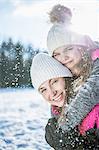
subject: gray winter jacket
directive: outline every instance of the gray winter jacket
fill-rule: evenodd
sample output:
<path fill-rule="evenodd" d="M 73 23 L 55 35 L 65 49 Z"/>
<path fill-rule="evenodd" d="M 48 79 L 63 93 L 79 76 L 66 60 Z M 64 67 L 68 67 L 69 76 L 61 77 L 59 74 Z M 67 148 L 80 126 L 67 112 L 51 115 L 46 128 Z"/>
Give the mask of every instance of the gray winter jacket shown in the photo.
<path fill-rule="evenodd" d="M 67 118 L 65 122 L 61 125 L 61 128 L 66 131 L 70 131 L 68 130 L 72 129 L 82 121 L 87 114 L 91 111 L 92 107 L 98 103 L 99 103 L 99 58 L 97 58 L 94 62 L 93 66 L 92 71 L 89 78 L 88 78 L 84 84 L 80 89 L 75 98 L 71 100 L 71 102 L 68 107 L 68 108 L 65 109 L 66 118 Z"/>

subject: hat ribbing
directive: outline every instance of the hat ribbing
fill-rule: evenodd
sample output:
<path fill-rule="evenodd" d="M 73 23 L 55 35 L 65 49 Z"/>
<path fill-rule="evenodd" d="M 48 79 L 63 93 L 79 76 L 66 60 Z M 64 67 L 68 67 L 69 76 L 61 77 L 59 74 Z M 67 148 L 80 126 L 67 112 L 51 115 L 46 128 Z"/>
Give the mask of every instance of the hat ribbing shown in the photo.
<path fill-rule="evenodd" d="M 92 49 L 96 47 L 95 43 L 88 37 L 90 36 L 83 35 L 73 32 L 69 29 L 66 29 L 64 25 L 59 23 L 55 23 L 57 24 L 54 24 L 51 28 L 48 33 L 47 40 L 47 44 L 48 50 L 50 55 L 52 56 L 54 50 L 60 47 L 67 45 L 80 45 L 85 46 Z"/>
<path fill-rule="evenodd" d="M 49 55 L 42 53 L 38 53 L 40 54 L 37 54 L 34 58 L 32 62 L 30 73 L 31 73 L 31 77 L 32 83 L 35 89 L 36 88 L 38 91 L 38 87 L 39 88 L 41 84 L 50 79 L 60 77 L 72 77 L 72 75 L 68 68 L 65 67 L 59 62 L 52 57 L 49 56 Z"/>

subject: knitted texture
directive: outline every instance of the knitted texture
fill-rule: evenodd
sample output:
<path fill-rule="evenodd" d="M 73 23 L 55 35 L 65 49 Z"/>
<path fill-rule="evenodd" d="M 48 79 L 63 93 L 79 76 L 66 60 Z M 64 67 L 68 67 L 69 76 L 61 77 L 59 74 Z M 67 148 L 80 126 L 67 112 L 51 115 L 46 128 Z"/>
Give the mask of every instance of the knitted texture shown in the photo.
<path fill-rule="evenodd" d="M 32 62 L 31 69 L 31 78 L 33 86 L 38 90 L 38 88 L 39 88 L 41 84 L 50 79 L 61 77 L 72 77 L 72 75 L 68 68 L 65 67 L 59 62 L 52 57 L 51 58 L 48 54 L 40 53 L 38 54 L 34 57 L 34 58 Z"/>
<path fill-rule="evenodd" d="M 59 23 L 55 23 L 57 24 L 54 24 L 51 28 L 48 33 L 47 40 L 47 45 L 49 54 L 52 56 L 54 50 L 60 47 L 67 45 L 80 45 L 88 47 L 90 50 L 90 48 L 92 49 L 96 48 L 96 46 L 94 42 L 89 38 L 90 37 L 86 35 L 82 35 L 74 32 L 70 30 L 65 28 L 64 24 Z"/>

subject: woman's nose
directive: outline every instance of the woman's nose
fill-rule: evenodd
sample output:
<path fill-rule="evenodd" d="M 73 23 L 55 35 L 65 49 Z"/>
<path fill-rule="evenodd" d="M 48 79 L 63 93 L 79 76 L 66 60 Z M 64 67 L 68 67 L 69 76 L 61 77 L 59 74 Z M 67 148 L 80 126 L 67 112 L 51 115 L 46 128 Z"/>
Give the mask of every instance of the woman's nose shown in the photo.
<path fill-rule="evenodd" d="M 50 96 L 53 97 L 57 94 L 57 90 L 53 89 L 50 89 Z"/>

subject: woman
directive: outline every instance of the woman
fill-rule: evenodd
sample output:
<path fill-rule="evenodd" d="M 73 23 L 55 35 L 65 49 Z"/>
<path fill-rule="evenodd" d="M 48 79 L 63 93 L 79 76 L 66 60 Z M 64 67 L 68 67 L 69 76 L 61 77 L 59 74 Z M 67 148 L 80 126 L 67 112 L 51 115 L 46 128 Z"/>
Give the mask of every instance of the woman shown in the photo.
<path fill-rule="evenodd" d="M 46 139 L 49 144 L 56 149 L 70 148 L 71 149 L 77 148 L 79 145 L 79 148 L 84 148 L 85 142 L 86 141 L 87 141 L 87 138 L 84 137 L 80 134 L 85 134 L 87 131 L 88 130 L 93 128 L 96 123 L 96 127 L 98 126 L 98 123 L 96 122 L 97 118 L 97 114 L 99 113 L 99 105 L 96 106 L 92 109 L 91 114 L 92 115 L 89 114 L 83 122 L 78 126 L 74 129 L 69 132 L 68 134 L 64 132 L 63 134 L 62 130 L 59 127 L 57 122 L 64 110 L 64 106 L 68 107 L 70 104 L 70 97 L 75 97 L 75 92 L 73 91 L 73 87 L 72 85 L 73 81 L 71 77 L 72 77 L 72 75 L 70 71 L 53 58 L 49 56 L 46 54 L 38 54 L 33 60 L 31 68 L 31 77 L 33 86 L 37 89 L 44 98 L 47 101 L 52 105 L 56 106 L 60 108 L 60 113 L 54 118 L 50 119 L 46 127 L 46 135 Z M 90 116 L 94 118 L 94 122 L 91 127 L 90 125 L 89 127 L 90 120 Z M 95 111 L 95 115 L 93 115 L 93 111 Z M 94 139 L 98 137 L 94 134 L 92 134 L 96 137 Z M 91 147 L 94 142 L 92 140 Z M 87 146 L 89 143 L 87 142 Z M 52 131 L 53 131 L 54 132 L 49 132 Z M 83 133 L 82 131 L 83 128 Z M 62 107 L 62 111 L 61 109 Z M 77 140 L 78 138 L 78 142 Z"/>

